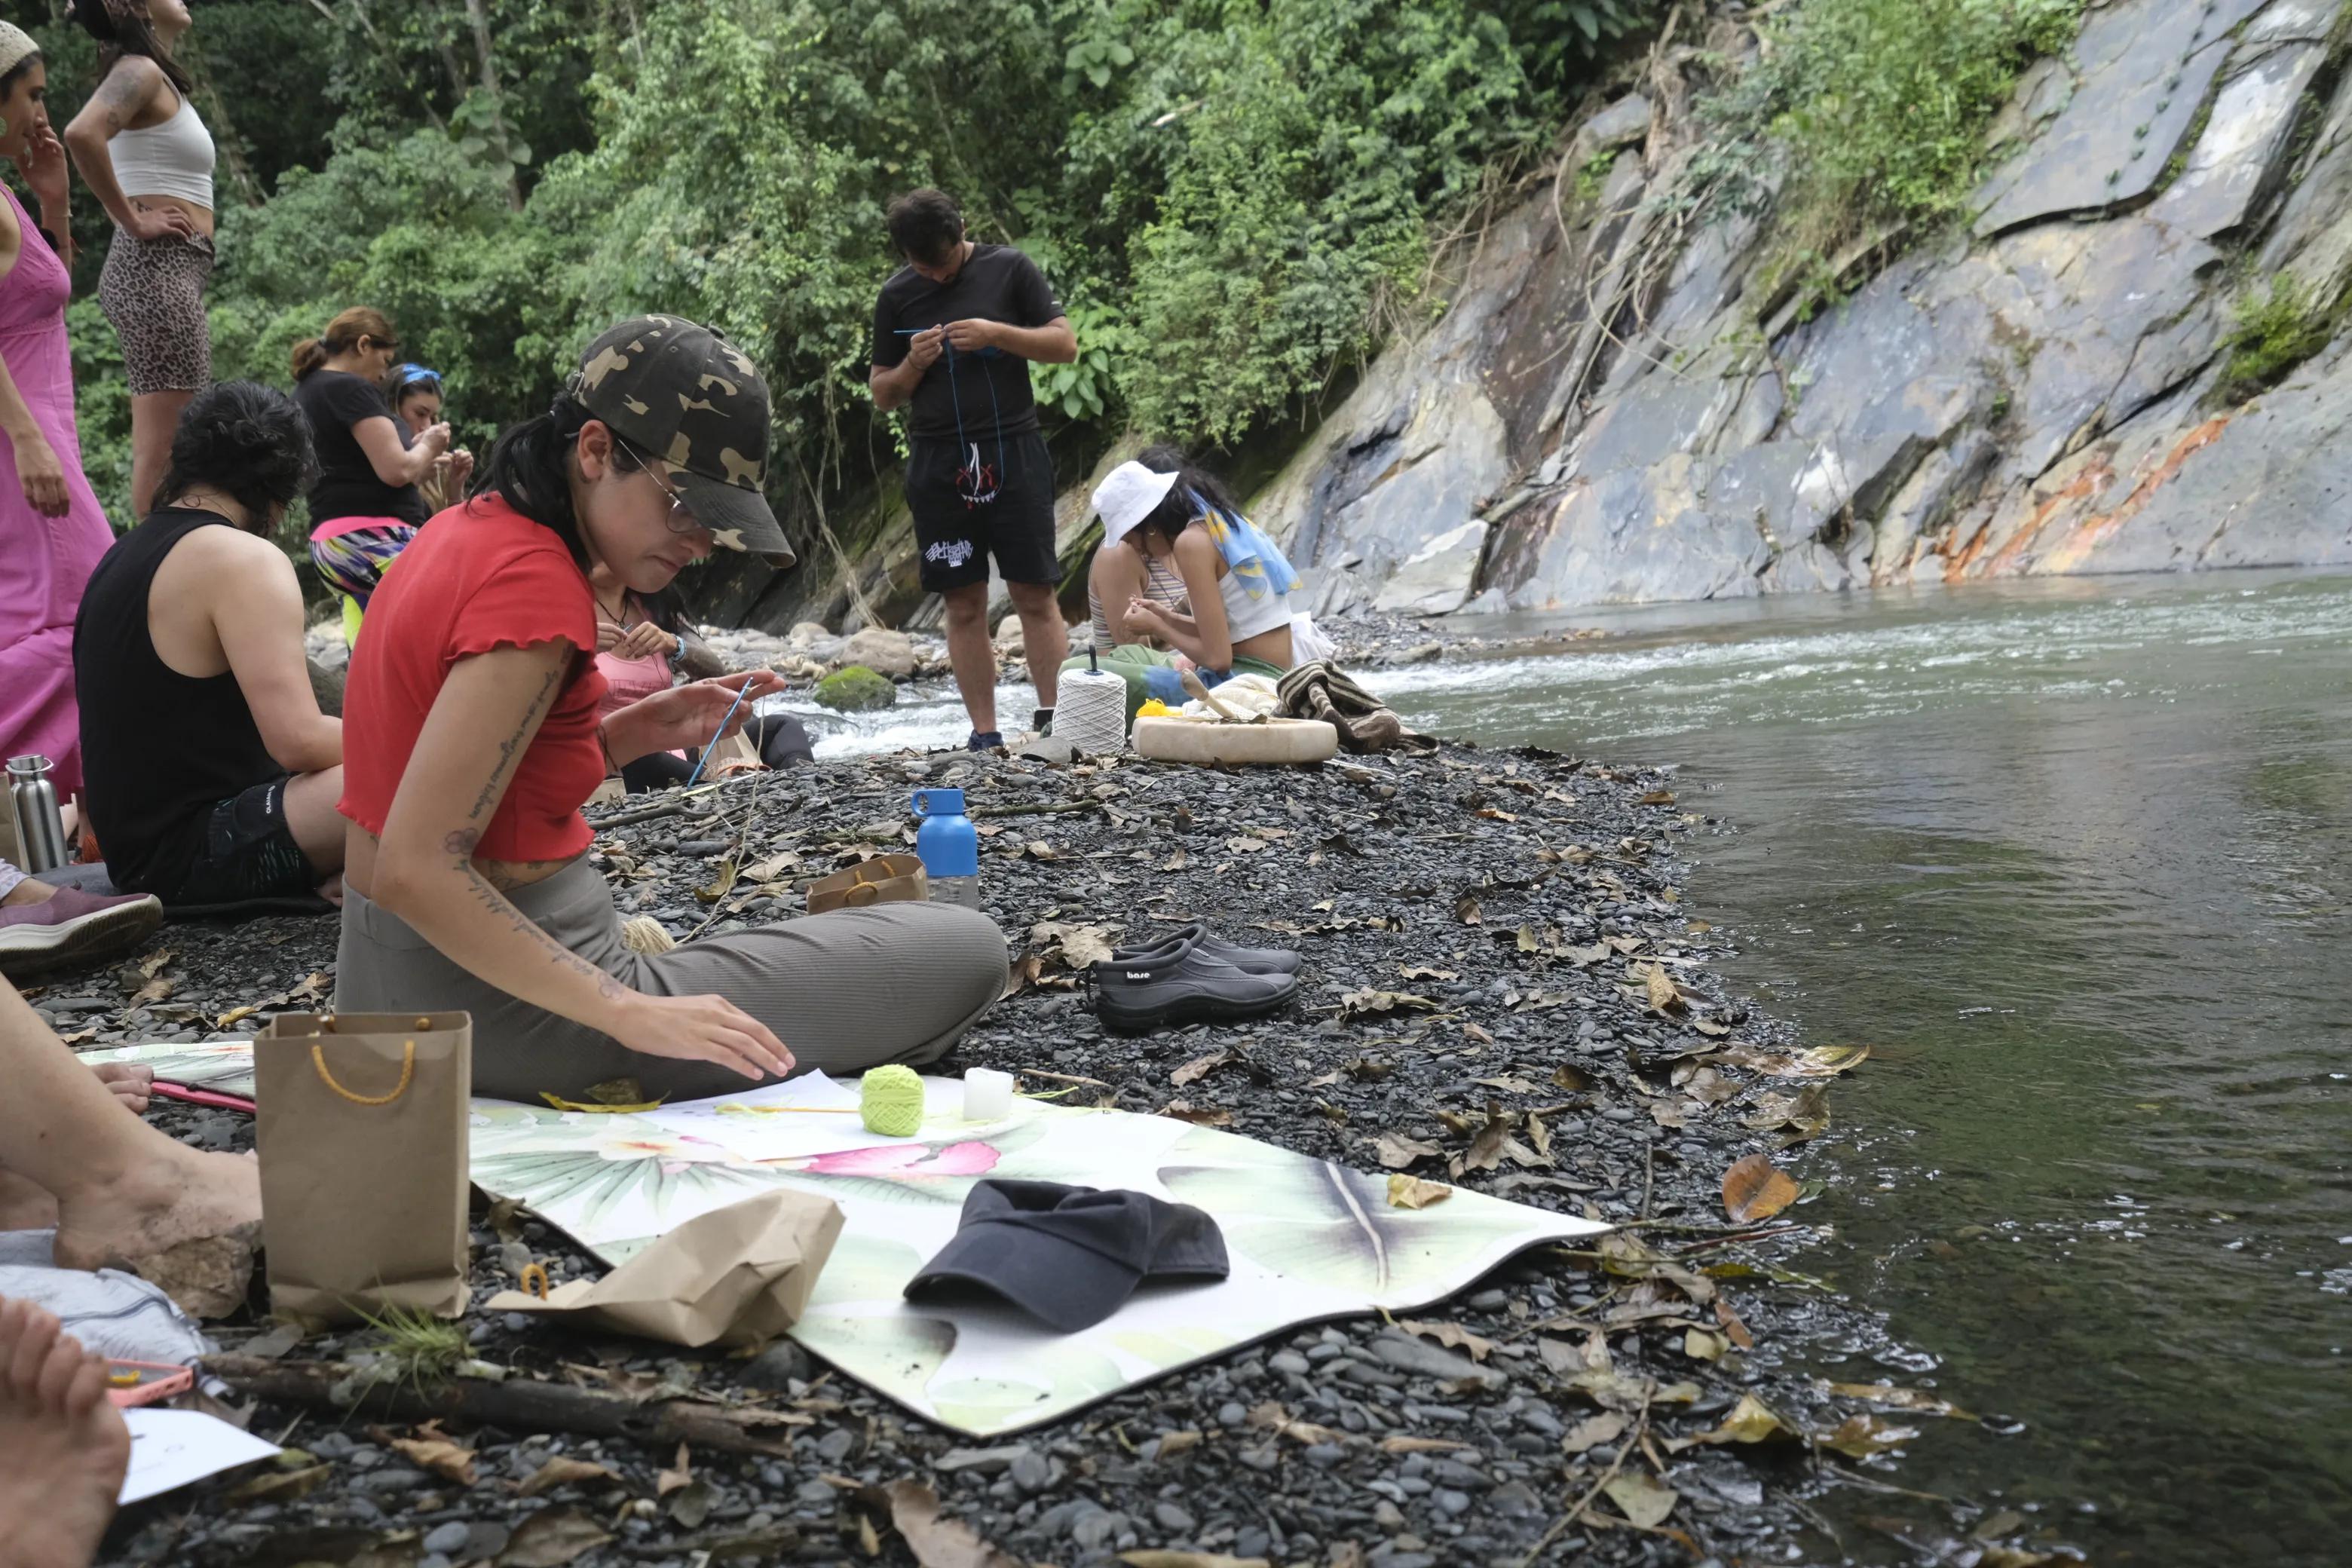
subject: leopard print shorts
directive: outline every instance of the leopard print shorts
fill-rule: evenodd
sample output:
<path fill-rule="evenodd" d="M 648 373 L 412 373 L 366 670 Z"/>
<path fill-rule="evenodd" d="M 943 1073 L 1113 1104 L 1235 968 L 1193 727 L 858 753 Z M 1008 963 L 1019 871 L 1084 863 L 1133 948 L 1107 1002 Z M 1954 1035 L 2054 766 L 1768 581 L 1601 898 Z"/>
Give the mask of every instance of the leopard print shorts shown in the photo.
<path fill-rule="evenodd" d="M 213 239 L 203 236 L 142 241 L 117 228 L 112 234 L 97 291 L 102 310 L 119 334 L 132 396 L 168 391 L 197 392 L 210 384 L 210 344 L 203 292 L 216 258 Z"/>

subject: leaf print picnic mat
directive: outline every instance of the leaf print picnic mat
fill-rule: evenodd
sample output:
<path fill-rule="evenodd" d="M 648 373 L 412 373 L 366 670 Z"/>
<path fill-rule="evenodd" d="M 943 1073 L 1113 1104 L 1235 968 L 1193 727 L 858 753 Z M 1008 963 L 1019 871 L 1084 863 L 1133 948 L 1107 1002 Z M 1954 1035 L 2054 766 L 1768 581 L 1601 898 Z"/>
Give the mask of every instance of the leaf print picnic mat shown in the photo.
<path fill-rule="evenodd" d="M 472 1110 L 472 1180 L 490 1194 L 517 1199 L 612 1264 L 621 1262 L 685 1220 L 774 1185 L 820 1194 L 841 1205 L 845 1226 L 793 1338 L 842 1371 L 941 1426 L 981 1437 L 1006 1434 L 1066 1415 L 1129 1387 L 1310 1321 L 1429 1306 L 1527 1247 L 1605 1230 L 1602 1225 L 1464 1191 L 1423 1210 L 1390 1206 L 1386 1179 L 1170 1118 L 1017 1100 L 1003 1121 L 964 1122 L 960 1082 L 928 1078 L 926 1119 L 916 1135 L 897 1140 L 864 1131 L 851 1088 L 812 1075 L 743 1095 L 630 1114 L 585 1113 L 477 1100 Z M 911 1305 L 900 1297 L 905 1283 L 951 1237 L 971 1183 L 992 1176 L 1136 1190 L 1206 1209 L 1222 1227 L 1234 1268 L 1222 1283 L 1145 1287 L 1111 1318 L 1076 1334 L 1056 1334 L 1012 1307 Z M 146 1060 L 163 1077 L 236 1091 L 233 1047 L 214 1042 L 87 1054 L 86 1060 Z"/>

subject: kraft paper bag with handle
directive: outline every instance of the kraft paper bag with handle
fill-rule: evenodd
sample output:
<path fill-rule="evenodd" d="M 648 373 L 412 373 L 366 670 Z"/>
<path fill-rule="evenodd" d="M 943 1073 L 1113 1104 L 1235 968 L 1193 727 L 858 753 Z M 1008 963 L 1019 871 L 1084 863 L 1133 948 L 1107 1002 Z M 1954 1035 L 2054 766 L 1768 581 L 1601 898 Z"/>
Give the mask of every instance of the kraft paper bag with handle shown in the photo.
<path fill-rule="evenodd" d="M 519 1291 L 502 1291 L 485 1303 L 485 1310 L 545 1314 L 568 1320 L 582 1327 L 628 1333 L 690 1347 L 758 1348 L 785 1331 L 801 1316 L 843 1226 L 842 1212 L 831 1199 L 787 1190 L 772 1190 L 702 1215 L 673 1229 L 600 1281 L 573 1280 L 541 1297 Z"/>
<path fill-rule="evenodd" d="M 274 1314 L 311 1325 L 346 1322 L 399 1309 L 456 1318 L 468 1300 L 468 1131 L 471 1026 L 468 1013 L 425 1015 L 276 1015 L 256 1037 L 257 1127 L 268 1276 Z"/>

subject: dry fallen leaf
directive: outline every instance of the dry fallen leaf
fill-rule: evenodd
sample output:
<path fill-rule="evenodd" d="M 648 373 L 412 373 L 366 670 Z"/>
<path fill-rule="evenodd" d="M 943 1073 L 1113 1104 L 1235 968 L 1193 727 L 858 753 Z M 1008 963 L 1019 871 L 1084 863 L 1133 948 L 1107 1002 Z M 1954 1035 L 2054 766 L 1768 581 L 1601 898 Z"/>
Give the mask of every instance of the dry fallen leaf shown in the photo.
<path fill-rule="evenodd" d="M 1160 1107 L 1155 1114 L 1197 1126 L 1218 1127 L 1231 1126 L 1234 1115 L 1230 1110 L 1213 1106 L 1196 1106 L 1184 1100 L 1174 1100 Z"/>
<path fill-rule="evenodd" d="M 1463 924 L 1481 924 L 1483 914 L 1479 901 L 1473 894 L 1465 892 L 1457 897 L 1454 906 L 1455 918 Z"/>
<path fill-rule="evenodd" d="M 217 1016 L 215 1021 L 216 1029 L 227 1030 L 245 1018 L 254 1016 L 261 1010 L 256 1005 L 241 1005 Z"/>
<path fill-rule="evenodd" d="M 1679 1498 L 1675 1490 L 1647 1474 L 1637 1471 L 1626 1471 L 1610 1480 L 1603 1488 L 1604 1494 L 1620 1508 L 1628 1521 L 1645 1529 L 1657 1527 L 1671 1512 Z"/>
<path fill-rule="evenodd" d="M 1179 1067 L 1171 1075 L 1170 1082 L 1172 1086 L 1181 1087 L 1195 1082 L 1217 1068 L 1240 1059 L 1236 1052 L 1227 1047 L 1198 1057 Z"/>
<path fill-rule="evenodd" d="M 1159 1438 L 1156 1458 L 1160 1459 L 1169 1458 L 1200 1446 L 1205 1438 L 1200 1429 L 1181 1429 L 1167 1433 Z"/>
<path fill-rule="evenodd" d="M 562 1568 L 585 1552 L 611 1541 L 613 1537 L 591 1517 L 576 1508 L 558 1505 L 541 1510 L 515 1530 L 505 1551 L 496 1559 L 497 1568 Z"/>
<path fill-rule="evenodd" d="M 1474 1333 L 1455 1324 L 1418 1321 L 1400 1320 L 1398 1326 L 1410 1333 L 1433 1340 L 1447 1347 L 1467 1351 L 1474 1361 L 1483 1363 L 1495 1348 L 1495 1342 Z"/>
<path fill-rule="evenodd" d="M 1861 1400 L 1920 1415 L 1971 1420 L 1976 1418 L 1948 1402 L 1925 1392 L 1886 1384 L 1824 1384 L 1827 1392 L 1843 1397 Z"/>
<path fill-rule="evenodd" d="M 1109 962 L 1113 950 L 1109 939 L 1111 928 L 1100 925 L 1084 925 L 1048 921 L 1037 922 L 1031 928 L 1030 942 L 1042 955 L 1074 972 L 1082 971 L 1097 963 Z"/>
<path fill-rule="evenodd" d="M 1428 1452 L 1456 1451 L 1473 1451 L 1475 1446 L 1459 1440 L 1397 1435 L 1383 1438 L 1378 1446 L 1382 1453 L 1398 1455 Z"/>
<path fill-rule="evenodd" d="M 1649 1005 L 1662 1014 L 1685 1009 L 1686 1005 L 1673 979 L 1661 965 L 1652 964 L 1648 970 L 1644 981 Z"/>
<path fill-rule="evenodd" d="M 330 1465 L 320 1464 L 290 1471 L 265 1472 L 230 1489 L 226 1495 L 226 1500 L 237 1504 L 291 1501 L 305 1496 L 331 1476 L 331 1468 Z"/>
<path fill-rule="evenodd" d="M 1901 1426 L 1888 1417 L 1860 1414 L 1847 1418 L 1831 1433 L 1816 1439 L 1819 1445 L 1857 1458 L 1865 1458 L 1898 1447 L 1918 1436 L 1918 1428 Z"/>
<path fill-rule="evenodd" d="M 1383 1169 L 1401 1170 L 1423 1158 L 1441 1158 L 1444 1152 L 1436 1144 L 1392 1132 L 1381 1132 L 1376 1142 L 1377 1157 Z"/>
<path fill-rule="evenodd" d="M 559 1456 L 550 1458 L 516 1489 L 519 1497 L 530 1498 L 559 1487 L 599 1481 L 621 1484 L 623 1479 L 606 1466 Z"/>
<path fill-rule="evenodd" d="M 1044 862 L 1056 861 L 1061 858 L 1047 841 L 1039 840 L 1027 843 L 1024 848 L 1024 853 L 1028 858 Z"/>
<path fill-rule="evenodd" d="M 1562 1440 L 1562 1450 L 1570 1454 L 1581 1454 L 1597 1446 L 1612 1442 L 1623 1434 L 1629 1423 L 1626 1415 L 1614 1412 L 1604 1412 L 1579 1422 L 1568 1431 Z"/>
<path fill-rule="evenodd" d="M 880 1489 L 866 1489 L 866 1495 L 877 1496 L 888 1509 L 892 1522 L 922 1568 L 1024 1568 L 1017 1558 L 986 1542 L 963 1522 L 940 1516 L 938 1496 L 929 1487 L 903 1479 Z"/>
<path fill-rule="evenodd" d="M 1721 1182 L 1722 1199 L 1727 1215 L 1732 1221 L 1743 1224 L 1774 1215 L 1797 1199 L 1801 1192 L 1795 1181 L 1773 1165 L 1768 1155 L 1759 1152 L 1743 1157 L 1726 1170 Z"/>
<path fill-rule="evenodd" d="M 1454 1189 L 1448 1185 L 1426 1181 L 1398 1172 L 1390 1175 L 1388 1183 L 1388 1201 L 1391 1206 L 1419 1210 L 1445 1200 L 1452 1195 Z"/>
<path fill-rule="evenodd" d="M 1718 1298 L 1714 1304 L 1716 1317 L 1730 1341 L 1743 1350 L 1753 1350 L 1755 1342 L 1752 1334 L 1742 1321 L 1725 1300 Z"/>
<path fill-rule="evenodd" d="M 1734 1408 L 1717 1428 L 1669 1443 L 1670 1450 L 1695 1445 L 1747 1445 L 1773 1440 L 1791 1440 L 1801 1434 L 1753 1394 L 1743 1394 Z"/>
<path fill-rule="evenodd" d="M 1238 837 L 1226 840 L 1226 848 L 1236 853 L 1255 853 L 1263 851 L 1270 847 L 1266 841 L 1255 837 Z"/>
<path fill-rule="evenodd" d="M 1286 1436 L 1307 1446 L 1344 1441 L 1345 1434 L 1332 1428 L 1292 1417 L 1284 1405 L 1276 1402 L 1264 1402 L 1249 1410 L 1246 1420 L 1249 1426 L 1270 1432 L 1278 1437 Z"/>
<path fill-rule="evenodd" d="M 1355 1018 L 1400 1012 L 1433 1012 L 1438 1010 L 1437 1004 L 1417 994 L 1367 988 L 1346 994 L 1341 999 L 1340 1015 L 1343 1018 Z"/>
<path fill-rule="evenodd" d="M 1692 1359 L 1711 1362 L 1720 1359 L 1727 1346 L 1727 1337 L 1702 1329 L 1693 1328 L 1685 1331 L 1684 1353 Z"/>
<path fill-rule="evenodd" d="M 434 1434 L 415 1439 L 392 1439 L 390 1446 L 415 1465 L 460 1486 L 470 1487 L 475 1484 L 475 1451 L 454 1443 L 427 1428 L 420 1429 Z"/>
<path fill-rule="evenodd" d="M 1269 1560 L 1265 1558 L 1240 1558 L 1226 1554 L 1159 1549 L 1139 1549 L 1118 1554 L 1118 1561 L 1130 1568 L 1270 1568 Z"/>
<path fill-rule="evenodd" d="M 656 1478 L 656 1497 L 665 1497 L 691 1484 L 693 1480 L 688 1446 L 681 1441 L 677 1450 L 674 1467 L 658 1470 Z"/>

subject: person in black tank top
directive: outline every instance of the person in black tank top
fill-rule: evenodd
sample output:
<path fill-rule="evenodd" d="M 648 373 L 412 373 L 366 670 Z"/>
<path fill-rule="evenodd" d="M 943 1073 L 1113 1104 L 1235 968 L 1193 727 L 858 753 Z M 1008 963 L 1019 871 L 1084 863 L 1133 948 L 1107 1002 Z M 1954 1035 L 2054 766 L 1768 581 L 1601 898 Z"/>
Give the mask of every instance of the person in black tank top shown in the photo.
<path fill-rule="evenodd" d="M 89 823 L 116 886 L 155 894 L 168 907 L 202 907 L 333 892 L 343 858 L 341 825 L 333 807 L 341 788 L 341 722 L 320 712 L 303 658 L 301 595 L 289 561 L 266 536 L 315 473 L 309 437 L 299 411 L 285 395 L 250 383 L 226 383 L 198 395 L 178 425 L 158 509 L 114 544 L 94 571 L 77 619 L 74 649 Z"/>

